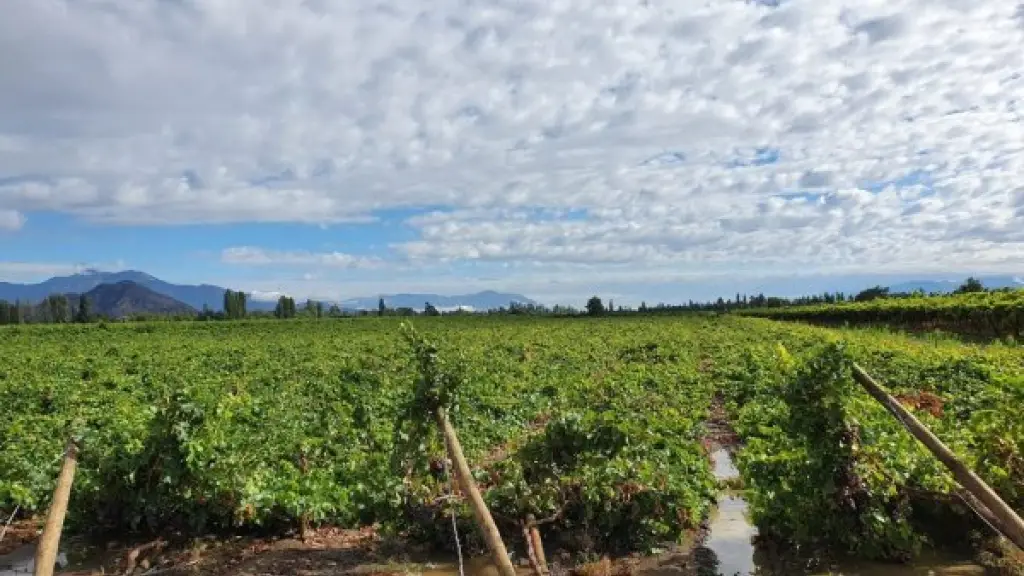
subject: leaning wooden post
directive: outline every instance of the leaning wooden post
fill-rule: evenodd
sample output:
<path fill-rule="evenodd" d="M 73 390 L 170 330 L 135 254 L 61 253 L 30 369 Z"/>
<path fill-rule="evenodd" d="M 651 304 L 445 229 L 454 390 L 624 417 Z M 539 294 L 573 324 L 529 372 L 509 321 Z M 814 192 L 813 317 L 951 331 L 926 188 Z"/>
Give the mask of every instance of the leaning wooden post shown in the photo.
<path fill-rule="evenodd" d="M 455 467 L 456 476 L 462 490 L 468 495 L 470 504 L 494 562 L 502 576 L 516 576 L 516 571 L 512 564 L 499 532 L 474 480 L 455 431 L 444 408 L 438 408 L 435 415 L 439 427 L 444 437 L 448 451 Z"/>
<path fill-rule="evenodd" d="M 66 513 L 73 481 L 77 464 L 77 454 L 78 448 L 76 443 L 73 439 L 68 442 L 61 470 L 48 512 L 46 522 L 36 552 L 34 564 L 34 576 L 52 576 L 58 552 L 62 529 Z"/>
<path fill-rule="evenodd" d="M 1000 498 L 998 494 L 957 458 L 953 452 L 912 414 L 887 392 L 858 365 L 853 362 L 852 371 L 855 380 L 874 398 L 880 403 L 903 424 L 905 428 L 951 471 L 958 483 L 973 496 L 986 506 L 991 513 L 999 520 L 999 525 L 1005 536 L 1019 548 L 1024 551 L 1024 520 Z"/>

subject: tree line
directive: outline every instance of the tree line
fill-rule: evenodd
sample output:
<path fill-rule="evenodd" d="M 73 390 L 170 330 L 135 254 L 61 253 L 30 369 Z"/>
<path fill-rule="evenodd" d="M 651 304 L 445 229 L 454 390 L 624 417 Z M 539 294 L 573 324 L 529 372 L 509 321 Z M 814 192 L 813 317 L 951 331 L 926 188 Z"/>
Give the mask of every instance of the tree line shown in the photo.
<path fill-rule="evenodd" d="M 21 301 L 9 302 L 5 300 L 0 300 L 0 325 L 11 324 L 44 323 L 88 323 L 98 319 L 92 311 L 91 301 L 84 295 L 79 295 L 76 299 L 63 294 L 53 294 L 36 304 L 25 303 Z"/>
<path fill-rule="evenodd" d="M 169 319 L 236 320 L 248 318 L 272 318 L 281 319 L 304 318 L 330 318 L 376 316 L 448 316 L 471 315 L 549 316 L 558 317 L 645 314 L 674 314 L 700 312 L 724 312 L 768 308 L 783 308 L 871 301 L 882 298 L 902 298 L 928 296 L 921 291 L 910 293 L 891 293 L 888 287 L 874 286 L 853 294 L 836 291 L 790 298 L 738 293 L 734 297 L 703 301 L 689 300 L 685 303 L 648 305 L 645 301 L 637 307 L 616 306 L 610 298 L 606 304 L 598 295 L 590 297 L 581 308 L 561 305 L 547 306 L 541 304 L 510 302 L 508 306 L 482 311 L 459 309 L 442 311 L 427 301 L 421 310 L 408 307 L 389 307 L 381 297 L 376 310 L 342 310 L 338 305 L 307 299 L 300 309 L 292 297 L 280 296 L 272 312 L 250 311 L 247 295 L 243 291 L 225 290 L 222 310 L 214 310 L 207 306 L 195 315 L 180 315 Z M 84 323 L 108 319 L 93 311 L 90 301 L 85 295 L 74 296 L 55 294 L 36 304 L 0 300 L 0 324 L 47 323 Z M 958 294 L 988 291 L 977 278 L 970 277 L 952 293 Z M 150 320 L 158 317 L 152 314 L 141 313 L 131 318 Z"/>

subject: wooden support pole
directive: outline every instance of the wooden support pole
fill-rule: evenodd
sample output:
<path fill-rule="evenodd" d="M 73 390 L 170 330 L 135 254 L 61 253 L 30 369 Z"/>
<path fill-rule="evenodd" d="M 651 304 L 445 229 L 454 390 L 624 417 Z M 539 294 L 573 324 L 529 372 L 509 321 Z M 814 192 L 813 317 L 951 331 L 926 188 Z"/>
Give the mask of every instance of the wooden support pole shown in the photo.
<path fill-rule="evenodd" d="M 911 413 L 907 410 L 858 365 L 854 362 L 852 369 L 854 379 L 873 397 L 901 422 L 907 430 L 950 470 L 957 482 L 972 496 L 982 503 L 998 521 L 999 530 L 1020 549 L 1024 551 L 1024 520 L 1011 508 L 979 477 L 956 457 L 952 451 Z"/>
<path fill-rule="evenodd" d="M 529 526 L 524 522 L 522 525 L 522 532 L 526 546 L 528 559 L 535 576 L 544 576 L 544 572 L 536 554 L 531 535 Z"/>
<path fill-rule="evenodd" d="M 535 517 L 532 514 L 527 516 L 527 520 L 529 528 L 529 540 L 543 575 L 549 574 L 549 568 L 547 564 L 546 557 L 542 541 Z"/>
<path fill-rule="evenodd" d="M 71 439 L 68 443 L 63 462 L 41 537 L 36 552 L 34 564 L 34 576 L 52 576 L 58 552 L 61 534 L 77 464 L 77 444 Z"/>
<path fill-rule="evenodd" d="M 449 454 L 454 464 L 457 479 L 461 488 L 467 495 L 476 520 L 492 556 L 493 561 L 502 576 L 516 576 L 516 571 L 509 557 L 496 525 L 476 485 L 454 429 L 450 422 L 446 412 L 443 408 L 439 408 L 435 415 L 437 423 L 443 434 Z"/>
<path fill-rule="evenodd" d="M 1005 536 L 1010 530 L 1002 520 L 994 514 L 979 500 L 968 491 L 962 488 L 957 491 L 957 496 L 992 528 L 996 531 Z"/>

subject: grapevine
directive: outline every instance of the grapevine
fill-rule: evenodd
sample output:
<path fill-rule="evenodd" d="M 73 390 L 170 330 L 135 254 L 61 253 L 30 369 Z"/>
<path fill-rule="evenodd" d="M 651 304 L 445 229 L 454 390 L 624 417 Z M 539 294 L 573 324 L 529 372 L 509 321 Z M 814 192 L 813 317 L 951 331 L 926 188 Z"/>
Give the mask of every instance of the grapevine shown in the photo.
<path fill-rule="evenodd" d="M 903 558 L 961 535 L 928 533 L 921 524 L 950 521 L 981 534 L 942 468 L 849 379 L 848 362 L 855 361 L 881 380 L 1014 508 L 1024 509 L 1024 419 L 1024 362 L 1017 347 L 972 345 L 945 339 L 923 341 L 883 332 L 834 330 L 757 318 L 696 316 L 579 319 L 423 318 L 414 333 L 388 318 L 335 321 L 180 323 L 78 327 L 40 326 L 0 327 L 5 353 L 0 358 L 0 518 L 43 514 L 60 464 L 53 462 L 72 428 L 80 431 L 83 446 L 67 521 L 71 531 L 216 533 L 245 527 L 284 532 L 324 524 L 350 527 L 371 525 L 453 550 L 444 466 L 446 453 L 431 414 L 442 407 L 458 434 L 474 477 L 509 546 L 522 550 L 522 522 L 531 516 L 543 523 L 546 547 L 576 553 L 622 553 L 656 549 L 697 529 L 715 501 L 717 490 L 701 440 L 712 396 L 721 393 L 742 442 L 738 460 L 755 519 L 763 532 L 796 544 L 832 547 L 861 556 Z M 482 550 L 468 506 L 458 501 L 454 513 L 468 554 Z"/>

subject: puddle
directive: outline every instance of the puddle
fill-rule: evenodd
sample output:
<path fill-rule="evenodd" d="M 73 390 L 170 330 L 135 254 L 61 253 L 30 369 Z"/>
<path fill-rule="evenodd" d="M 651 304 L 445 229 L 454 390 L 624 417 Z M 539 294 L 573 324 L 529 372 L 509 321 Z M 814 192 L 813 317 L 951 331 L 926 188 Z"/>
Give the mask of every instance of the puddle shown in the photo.
<path fill-rule="evenodd" d="M 720 575 L 731 576 L 737 574 L 745 576 L 756 572 L 754 539 L 757 533 L 756 528 L 751 525 L 747 517 L 747 504 L 743 498 L 732 494 L 723 494 L 720 498 L 716 512 L 710 518 L 709 535 L 704 546 L 713 553 L 717 563 L 716 569 Z"/>
<path fill-rule="evenodd" d="M 720 495 L 717 509 L 710 516 L 708 537 L 704 545 L 701 574 L 713 574 L 717 576 L 787 576 L 795 574 L 842 576 L 981 576 L 987 573 L 984 568 L 967 560 L 941 557 L 923 558 L 913 565 L 864 562 L 841 563 L 831 568 L 810 571 L 790 568 L 784 569 L 772 569 L 760 561 L 768 559 L 756 547 L 753 542 L 758 530 L 751 524 L 747 515 L 747 504 L 740 494 L 727 491 Z M 716 479 L 727 481 L 737 478 L 739 473 L 728 450 L 718 448 L 712 452 L 713 472 Z"/>
<path fill-rule="evenodd" d="M 6 555 L 0 556 L 0 576 L 19 576 L 30 575 L 34 573 L 36 548 L 34 544 L 29 544 L 19 548 Z M 58 555 L 56 565 L 60 568 L 66 567 L 68 563 L 67 557 L 65 552 L 61 551 Z"/>
<path fill-rule="evenodd" d="M 753 541 L 758 531 L 750 522 L 747 516 L 747 503 L 740 495 L 725 491 L 719 497 L 718 506 L 709 519 L 709 527 L 708 536 L 703 546 L 708 557 L 703 563 L 718 574 L 726 576 L 758 574 Z M 738 478 L 739 472 L 727 450 L 720 448 L 712 452 L 713 472 L 717 480 L 726 481 Z"/>
<path fill-rule="evenodd" d="M 721 480 L 727 480 L 734 479 L 739 477 L 739 472 L 734 463 L 728 451 L 722 448 L 718 448 L 712 452 L 711 457 L 713 464 L 713 473 L 716 479 Z"/>

